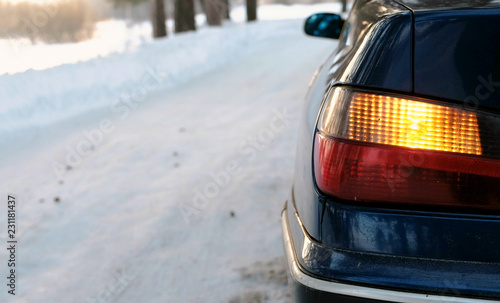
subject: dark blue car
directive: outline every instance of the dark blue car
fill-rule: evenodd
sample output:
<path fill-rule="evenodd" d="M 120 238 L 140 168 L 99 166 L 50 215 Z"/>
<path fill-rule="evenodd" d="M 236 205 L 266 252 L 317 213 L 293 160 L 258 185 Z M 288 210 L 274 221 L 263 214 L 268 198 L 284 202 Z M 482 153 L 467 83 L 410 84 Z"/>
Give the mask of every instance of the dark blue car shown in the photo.
<path fill-rule="evenodd" d="M 336 14 L 316 14 L 306 20 L 305 31 L 309 35 L 339 39 L 339 45 L 316 74 L 307 96 L 300 125 L 293 189 L 282 214 L 282 226 L 294 302 L 483 302 L 500 301 L 500 0 L 486 0 L 357 0 L 346 21 Z"/>

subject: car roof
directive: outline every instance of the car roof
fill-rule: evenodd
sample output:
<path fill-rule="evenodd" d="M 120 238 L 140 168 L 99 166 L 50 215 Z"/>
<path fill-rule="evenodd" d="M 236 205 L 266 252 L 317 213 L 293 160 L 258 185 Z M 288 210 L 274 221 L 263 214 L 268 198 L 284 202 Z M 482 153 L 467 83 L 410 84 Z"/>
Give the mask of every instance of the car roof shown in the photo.
<path fill-rule="evenodd" d="M 500 0 L 396 0 L 395 2 L 401 3 L 410 9 L 414 11 L 432 10 L 439 9 L 446 9 L 444 10 L 452 9 L 475 8 L 481 8 L 500 7 Z"/>

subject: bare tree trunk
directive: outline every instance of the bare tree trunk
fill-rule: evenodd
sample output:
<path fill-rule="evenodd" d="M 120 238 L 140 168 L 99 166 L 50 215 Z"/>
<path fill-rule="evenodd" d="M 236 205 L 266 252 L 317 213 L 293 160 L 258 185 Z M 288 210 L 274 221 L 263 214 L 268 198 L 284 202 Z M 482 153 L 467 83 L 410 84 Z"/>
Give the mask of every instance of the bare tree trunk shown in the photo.
<path fill-rule="evenodd" d="M 175 0 L 175 5 L 174 3 L 175 9 L 175 31 L 176 33 L 196 30 L 195 19 L 194 0 Z"/>
<path fill-rule="evenodd" d="M 257 0 L 246 0 L 247 21 L 248 22 L 254 21 L 257 20 Z"/>
<path fill-rule="evenodd" d="M 342 12 L 346 12 L 347 10 L 347 0 L 341 0 L 342 2 Z"/>
<path fill-rule="evenodd" d="M 126 2 L 125 5 L 125 13 L 127 21 L 130 22 L 132 21 L 132 3 L 128 2 Z"/>
<path fill-rule="evenodd" d="M 221 22 L 222 10 L 221 0 L 205 0 L 205 4 L 206 16 L 208 25 L 213 26 L 220 26 Z"/>
<path fill-rule="evenodd" d="M 128 28 L 132 27 L 134 23 L 133 20 L 133 6 L 131 2 L 126 2 L 125 5 L 125 11 L 126 25 Z"/>
<path fill-rule="evenodd" d="M 205 4 L 205 0 L 200 0 L 199 2 L 203 11 L 203 12 L 206 16 L 207 13 Z"/>
<path fill-rule="evenodd" d="M 222 18 L 228 20 L 230 20 L 230 5 L 229 0 L 221 0 L 223 7 L 223 11 Z"/>
<path fill-rule="evenodd" d="M 165 19 L 164 0 L 153 0 L 152 11 L 153 35 L 154 38 L 157 38 L 167 36 L 167 33 L 165 23 Z"/>

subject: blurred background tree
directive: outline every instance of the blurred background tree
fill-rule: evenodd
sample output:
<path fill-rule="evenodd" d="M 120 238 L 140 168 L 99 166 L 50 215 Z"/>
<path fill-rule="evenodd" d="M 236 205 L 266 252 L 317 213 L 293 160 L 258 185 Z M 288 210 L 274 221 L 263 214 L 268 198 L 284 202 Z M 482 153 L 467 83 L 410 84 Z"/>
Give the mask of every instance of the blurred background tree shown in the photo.
<path fill-rule="evenodd" d="M 221 19 L 223 12 L 223 2 L 220 0 L 202 0 L 205 11 L 207 23 L 210 26 L 220 26 L 221 24 Z"/>
<path fill-rule="evenodd" d="M 195 17 L 195 9 L 194 0 L 175 0 L 174 16 L 175 26 L 175 32 L 177 33 L 196 30 Z"/>
<path fill-rule="evenodd" d="M 85 40 L 92 37 L 95 27 L 95 22 L 99 21 L 99 15 L 94 13 L 94 8 L 90 2 L 83 0 L 62 0 L 57 2 L 53 1 L 43 2 L 0 2 L 0 33 L 2 37 L 11 38 L 27 38 L 33 43 L 41 42 L 50 43 L 73 42 Z"/>
<path fill-rule="evenodd" d="M 166 17 L 165 18 L 164 0 L 152 0 L 152 18 L 153 32 L 153 36 L 154 38 L 158 38 L 167 36 L 167 32 L 165 23 Z"/>
<path fill-rule="evenodd" d="M 162 0 L 46 0 L 42 1 L 20 0 L 16 1 L 0 0 L 0 38 L 27 38 L 33 43 L 68 43 L 86 40 L 93 37 L 97 22 L 112 19 L 126 21 L 126 26 L 132 26 L 137 23 L 148 22 L 152 24 L 153 33 L 155 37 L 167 36 L 167 29 L 164 23 L 166 19 L 174 20 L 174 31 L 181 32 L 196 29 L 195 15 L 205 13 L 207 25 L 220 25 L 222 20 L 230 18 L 230 7 L 241 7 L 246 8 L 246 16 L 248 21 L 258 20 L 257 5 L 280 4 L 288 5 L 295 4 L 310 4 L 326 2 L 331 2 L 331 0 Z M 346 9 L 349 0 L 335 0 L 342 4 L 342 9 Z"/>
<path fill-rule="evenodd" d="M 149 0 L 111 0 L 116 7 L 121 7 L 125 8 L 126 15 L 126 19 L 130 20 L 132 19 L 132 15 L 133 7 L 137 6 L 140 4 L 147 2 Z"/>
<path fill-rule="evenodd" d="M 221 0 L 222 4 L 222 18 L 228 20 L 230 20 L 230 4 L 229 0 Z"/>
<path fill-rule="evenodd" d="M 153 37 L 158 38 L 167 36 L 167 30 L 165 24 L 166 17 L 165 12 L 164 0 L 151 0 L 151 19 L 153 31 Z M 132 14 L 133 8 L 139 5 L 148 1 L 149 0 L 109 0 L 113 2 L 116 7 L 125 7 L 125 19 L 132 20 Z"/>
<path fill-rule="evenodd" d="M 249 22 L 257 20 L 257 0 L 246 0 L 246 4 L 247 20 Z"/>

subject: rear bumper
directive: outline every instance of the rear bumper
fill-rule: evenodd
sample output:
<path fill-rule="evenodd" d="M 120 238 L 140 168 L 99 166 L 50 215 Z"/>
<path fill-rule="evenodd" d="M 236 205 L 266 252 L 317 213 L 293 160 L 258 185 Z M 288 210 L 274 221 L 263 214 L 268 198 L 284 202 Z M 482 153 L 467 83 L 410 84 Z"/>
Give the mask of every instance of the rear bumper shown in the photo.
<path fill-rule="evenodd" d="M 428 302 L 445 303 L 489 303 L 498 301 L 440 295 L 391 290 L 387 289 L 370 287 L 342 282 L 315 275 L 305 270 L 298 260 L 289 220 L 289 213 L 287 210 L 288 205 L 285 204 L 285 209 L 282 214 L 282 224 L 284 244 L 288 264 L 289 282 L 294 302 L 335 302 L 339 303 L 346 302 L 357 302 L 361 303 L 372 302 L 430 303 Z M 294 211 L 294 215 L 300 225 L 303 239 L 298 240 L 308 244 L 302 246 L 301 256 L 307 256 L 309 252 L 306 250 L 313 245 L 321 250 L 321 245 L 311 238 L 303 228 L 298 217 Z M 323 252 L 315 253 L 314 256 L 324 260 L 329 253 L 325 247 Z M 298 236 L 295 230 L 294 234 Z"/>

